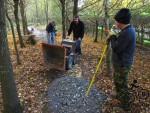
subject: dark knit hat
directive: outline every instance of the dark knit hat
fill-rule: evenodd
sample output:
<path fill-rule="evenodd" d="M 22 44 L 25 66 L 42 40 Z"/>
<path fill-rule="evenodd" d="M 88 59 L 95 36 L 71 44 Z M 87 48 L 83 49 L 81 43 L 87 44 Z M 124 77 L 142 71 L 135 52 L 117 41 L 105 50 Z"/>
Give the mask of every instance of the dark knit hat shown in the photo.
<path fill-rule="evenodd" d="M 114 18 L 117 22 L 124 24 L 129 24 L 130 23 L 131 15 L 130 10 L 127 8 L 123 8 L 119 10 L 116 14 Z"/>

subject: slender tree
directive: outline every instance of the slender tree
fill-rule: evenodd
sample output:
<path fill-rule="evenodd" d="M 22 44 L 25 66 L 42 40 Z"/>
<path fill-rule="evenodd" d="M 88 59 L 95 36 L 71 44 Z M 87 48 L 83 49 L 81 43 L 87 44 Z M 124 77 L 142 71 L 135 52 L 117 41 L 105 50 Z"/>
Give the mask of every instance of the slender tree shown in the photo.
<path fill-rule="evenodd" d="M 48 4 L 48 0 L 44 0 L 44 3 L 45 7 L 44 5 L 45 10 L 46 22 L 47 25 L 49 21 L 48 12 L 49 14 L 48 9 L 49 9 Z"/>
<path fill-rule="evenodd" d="M 16 24 L 18 34 L 20 45 L 21 48 L 25 47 L 24 42 L 23 44 L 23 39 L 21 34 L 20 25 L 18 13 L 19 0 L 13 0 L 14 2 L 14 12 Z"/>
<path fill-rule="evenodd" d="M 72 0 L 70 3 L 70 0 L 67 0 L 66 3 L 66 32 L 69 28 L 69 26 L 71 21 L 69 17 L 70 13 L 70 8 L 71 10 L 70 6 L 72 2 Z"/>
<path fill-rule="evenodd" d="M 95 31 L 95 37 L 94 42 L 97 42 L 98 40 L 98 20 L 96 20 L 95 24 L 96 23 L 95 29 L 96 33 Z"/>
<path fill-rule="evenodd" d="M 4 109 L 4 113 L 22 113 L 22 112 L 18 97 L 16 86 L 13 75 L 13 71 L 10 59 L 10 54 L 8 48 L 7 34 L 6 29 L 6 21 L 5 19 L 6 15 L 5 4 L 5 0 L 0 0 L 0 31 L 0 78 L 2 93 Z"/>
<path fill-rule="evenodd" d="M 22 20 L 23 32 L 25 36 L 28 32 L 27 31 L 27 21 L 25 9 L 25 0 L 20 0 L 20 4 L 18 5 L 20 5 L 20 9 Z"/>
<path fill-rule="evenodd" d="M 141 28 L 141 42 L 140 40 L 142 46 L 144 42 L 144 25 L 142 23 Z"/>
<path fill-rule="evenodd" d="M 74 4 L 73 11 L 73 17 L 77 16 L 78 14 L 78 0 L 74 0 Z"/>
<path fill-rule="evenodd" d="M 13 26 L 13 23 L 10 17 L 9 17 L 8 11 L 6 12 L 6 16 L 10 24 L 10 26 L 12 31 L 12 35 L 13 35 L 13 42 L 14 42 L 14 47 L 16 52 L 16 60 L 17 60 L 17 64 L 20 64 L 19 52 L 18 52 L 17 43 L 16 43 L 16 37 L 15 36 L 14 26 Z M 8 10 L 8 9 L 7 9 Z"/>
<path fill-rule="evenodd" d="M 35 0 L 35 4 L 36 14 L 36 22 L 38 25 L 39 21 L 39 17 L 38 6 L 38 2 L 39 1 Z"/>
<path fill-rule="evenodd" d="M 66 1 L 64 0 L 58 0 L 60 1 L 62 10 L 61 9 L 62 13 L 62 28 L 63 32 L 62 39 L 65 39 L 66 35 Z"/>
<path fill-rule="evenodd" d="M 104 18 L 105 26 L 105 33 L 106 39 L 109 35 L 109 32 L 108 34 L 109 30 L 109 20 L 108 7 L 108 0 L 104 0 L 104 6 L 105 20 Z M 107 70 L 107 74 L 109 74 L 110 75 L 112 71 L 111 66 L 111 48 L 109 43 L 108 46 L 108 47 L 106 55 L 106 62 Z"/>

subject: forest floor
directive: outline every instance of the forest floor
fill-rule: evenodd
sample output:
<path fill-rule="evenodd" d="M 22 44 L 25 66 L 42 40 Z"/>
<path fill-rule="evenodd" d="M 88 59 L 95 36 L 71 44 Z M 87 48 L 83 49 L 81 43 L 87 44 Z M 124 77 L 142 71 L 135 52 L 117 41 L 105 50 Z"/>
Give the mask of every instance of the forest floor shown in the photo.
<path fill-rule="evenodd" d="M 46 108 L 47 110 L 47 105 L 48 101 L 47 94 L 48 88 L 53 80 L 58 78 L 62 76 L 66 76 L 70 75 L 81 76 L 85 78 L 86 79 L 91 79 L 92 77 L 101 54 L 104 46 L 104 44 L 100 42 L 94 43 L 92 38 L 86 36 L 83 41 L 82 48 L 82 56 L 80 56 L 79 61 L 72 70 L 67 71 L 62 71 L 55 69 L 50 69 L 45 63 L 44 65 L 41 47 L 39 43 L 34 46 L 28 45 L 26 45 L 26 48 L 19 48 L 19 52 L 21 61 L 21 65 L 17 65 L 15 52 L 13 48 L 14 47 L 10 47 L 11 56 L 11 60 L 13 65 L 13 68 L 15 75 L 16 82 L 18 90 L 19 97 L 22 105 L 24 109 L 24 113 L 47 113 Z M 149 54 L 150 56 L 150 52 L 149 50 L 137 48 L 136 50 L 136 54 L 133 67 L 131 72 L 129 76 L 129 84 L 131 84 L 133 80 L 137 80 L 138 86 L 140 87 L 132 89 L 131 92 L 133 101 L 132 105 L 132 109 L 131 113 L 149 113 L 150 109 L 150 59 Z M 103 109 L 103 113 L 127 113 L 122 110 L 122 109 L 112 106 L 117 102 L 111 98 L 111 95 L 114 91 L 113 76 L 106 73 L 106 69 L 105 62 L 101 70 L 96 78 L 96 80 L 95 84 L 99 90 L 101 90 L 109 97 L 108 101 L 104 104 Z M 60 37 L 61 36 L 58 36 L 58 41 Z M 11 45 L 11 42 L 9 42 L 9 45 Z"/>

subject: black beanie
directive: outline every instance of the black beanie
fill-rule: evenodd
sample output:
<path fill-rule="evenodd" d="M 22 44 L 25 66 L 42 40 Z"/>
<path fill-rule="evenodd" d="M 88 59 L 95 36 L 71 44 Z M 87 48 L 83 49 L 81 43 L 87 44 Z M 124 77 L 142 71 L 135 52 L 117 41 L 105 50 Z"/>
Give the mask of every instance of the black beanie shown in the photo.
<path fill-rule="evenodd" d="M 131 15 L 130 10 L 127 8 L 123 8 L 119 10 L 115 16 L 116 17 L 114 17 L 117 22 L 124 24 L 129 24 L 130 23 Z"/>

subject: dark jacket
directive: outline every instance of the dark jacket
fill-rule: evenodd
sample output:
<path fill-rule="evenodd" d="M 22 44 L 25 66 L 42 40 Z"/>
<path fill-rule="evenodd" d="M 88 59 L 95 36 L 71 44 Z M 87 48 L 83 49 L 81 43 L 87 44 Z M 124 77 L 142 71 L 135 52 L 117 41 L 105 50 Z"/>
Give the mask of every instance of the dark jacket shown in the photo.
<path fill-rule="evenodd" d="M 83 22 L 79 20 L 79 23 L 77 24 L 73 21 L 71 22 L 70 27 L 68 31 L 68 35 L 70 35 L 73 30 L 73 40 L 76 40 L 80 37 L 82 39 L 84 35 L 84 23 Z"/>
<path fill-rule="evenodd" d="M 47 33 L 54 32 L 55 32 L 55 28 L 53 24 L 51 23 L 49 23 L 46 27 L 46 29 Z"/>
<path fill-rule="evenodd" d="M 122 30 L 121 31 L 118 36 L 117 38 L 113 38 L 111 41 L 112 53 L 112 60 L 114 65 L 124 67 L 130 67 L 132 65 L 133 61 L 134 54 L 136 45 L 136 36 L 135 29 L 130 25 L 128 26 Z"/>

